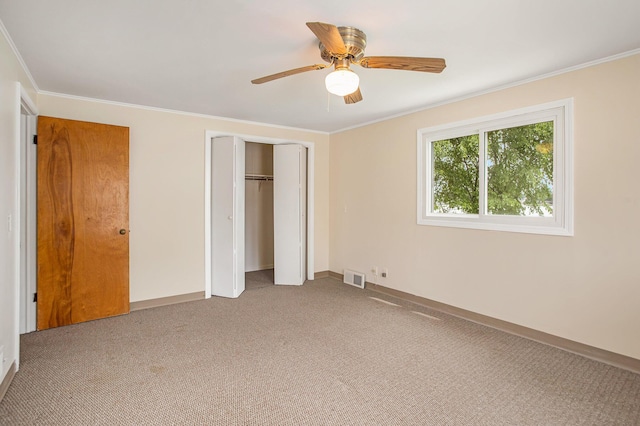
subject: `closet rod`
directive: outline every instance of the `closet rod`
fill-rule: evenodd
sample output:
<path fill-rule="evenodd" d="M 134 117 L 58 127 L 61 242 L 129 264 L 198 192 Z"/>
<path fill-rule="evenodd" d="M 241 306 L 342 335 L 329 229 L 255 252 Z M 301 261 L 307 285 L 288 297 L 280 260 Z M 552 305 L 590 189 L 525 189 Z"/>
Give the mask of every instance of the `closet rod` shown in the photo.
<path fill-rule="evenodd" d="M 273 176 L 265 175 L 246 175 L 245 178 L 247 180 L 266 181 L 273 181 Z"/>

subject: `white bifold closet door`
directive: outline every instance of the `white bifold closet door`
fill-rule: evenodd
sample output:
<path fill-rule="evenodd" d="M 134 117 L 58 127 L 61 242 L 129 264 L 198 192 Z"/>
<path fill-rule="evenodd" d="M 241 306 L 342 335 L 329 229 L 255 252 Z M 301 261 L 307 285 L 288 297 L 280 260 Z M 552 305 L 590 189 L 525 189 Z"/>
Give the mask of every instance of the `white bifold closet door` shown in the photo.
<path fill-rule="evenodd" d="M 212 295 L 234 298 L 238 297 L 245 289 L 244 225 L 245 207 L 245 141 L 237 137 L 217 137 L 212 139 L 211 196 L 211 211 L 212 221 L 211 226 L 212 254 Z"/>
<path fill-rule="evenodd" d="M 306 275 L 306 246 L 307 164 L 306 148 L 300 145 L 290 144 L 292 145 L 282 144 L 273 146 L 274 208 L 274 278 L 275 284 L 288 285 L 303 285 Z"/>

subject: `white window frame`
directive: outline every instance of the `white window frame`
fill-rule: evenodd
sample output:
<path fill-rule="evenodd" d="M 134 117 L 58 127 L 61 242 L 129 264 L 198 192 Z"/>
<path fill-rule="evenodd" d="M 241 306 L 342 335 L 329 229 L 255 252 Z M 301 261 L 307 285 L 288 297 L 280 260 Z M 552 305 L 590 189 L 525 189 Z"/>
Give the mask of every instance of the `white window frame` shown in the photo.
<path fill-rule="evenodd" d="M 417 156 L 418 162 L 417 191 L 417 224 L 426 225 L 552 235 L 573 236 L 573 98 L 548 103 L 434 127 L 422 128 L 417 131 Z M 494 130 L 531 124 L 545 121 L 554 121 L 554 140 L 553 213 L 552 217 L 498 215 L 486 213 L 486 160 L 485 156 L 486 140 L 485 133 Z M 432 142 L 473 134 L 479 134 L 479 152 L 480 169 L 479 182 L 479 214 L 450 214 L 433 212 L 433 181 Z"/>

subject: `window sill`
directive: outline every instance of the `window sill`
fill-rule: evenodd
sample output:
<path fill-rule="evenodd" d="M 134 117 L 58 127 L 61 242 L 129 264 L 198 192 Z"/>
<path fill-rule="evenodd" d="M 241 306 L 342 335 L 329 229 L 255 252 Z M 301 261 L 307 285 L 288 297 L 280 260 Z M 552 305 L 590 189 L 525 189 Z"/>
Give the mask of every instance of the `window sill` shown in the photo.
<path fill-rule="evenodd" d="M 556 236 L 573 236 L 573 230 L 556 224 L 551 220 L 547 220 L 533 221 L 534 223 L 527 224 L 517 221 L 521 223 L 511 223 L 484 221 L 477 216 L 469 218 L 458 218 L 450 216 L 446 217 L 437 217 L 423 217 L 418 219 L 418 225 L 460 228 L 505 232 L 536 234 Z"/>

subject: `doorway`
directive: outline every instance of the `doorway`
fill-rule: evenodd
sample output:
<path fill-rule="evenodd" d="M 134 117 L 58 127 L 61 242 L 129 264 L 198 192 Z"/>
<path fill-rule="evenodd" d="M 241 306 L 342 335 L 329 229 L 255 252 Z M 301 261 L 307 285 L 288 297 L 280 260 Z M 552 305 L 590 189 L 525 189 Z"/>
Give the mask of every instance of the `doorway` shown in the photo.
<path fill-rule="evenodd" d="M 111 206 L 108 214 L 115 218 L 114 207 L 126 192 L 126 205 L 115 213 L 126 214 L 126 221 L 122 221 L 118 241 L 128 232 L 128 128 L 44 117 L 37 117 L 37 111 L 25 91 L 21 87 L 19 166 L 19 218 L 18 225 L 20 242 L 19 247 L 19 330 L 20 334 L 65 324 L 60 321 L 59 309 L 54 307 L 64 306 L 68 312 L 69 301 L 58 296 L 63 294 L 83 301 L 75 303 L 76 308 L 72 322 L 79 322 L 128 312 L 128 236 L 125 255 L 115 254 L 114 244 L 95 244 L 106 239 L 88 238 L 90 226 L 79 222 L 73 232 L 78 234 L 78 240 L 87 243 L 84 249 L 81 243 L 77 244 L 76 250 L 100 264 L 100 259 L 108 258 L 108 267 L 96 268 L 88 267 L 82 268 L 82 256 L 73 255 L 78 277 L 76 281 L 83 284 L 75 286 L 73 292 L 62 292 L 47 286 L 51 280 L 37 279 L 54 264 L 47 256 L 52 254 L 42 250 L 43 245 L 38 243 L 38 238 L 48 233 L 40 226 L 47 221 L 37 219 L 39 214 L 46 215 L 47 203 L 38 200 L 39 188 L 59 189 L 62 185 L 38 184 L 38 178 L 44 179 L 51 173 L 38 172 L 38 152 L 35 137 L 38 125 L 45 121 L 81 125 L 88 125 L 92 128 L 126 129 L 126 164 L 122 166 L 125 155 L 114 149 L 114 138 L 100 135 L 111 142 L 102 151 L 98 151 L 95 144 L 91 150 L 81 149 L 85 156 L 91 151 L 93 162 L 84 169 L 100 172 L 82 174 L 79 165 L 84 163 L 76 160 L 75 175 L 84 177 L 85 183 L 89 182 L 88 177 L 93 177 L 92 183 L 103 180 L 109 183 L 108 188 L 85 192 L 103 194 L 104 204 Z M 104 179 L 109 165 L 109 160 L 120 166 L 119 172 L 126 172 L 126 191 L 121 186 L 114 190 L 116 178 Z M 47 130 L 40 129 L 40 146 L 51 146 L 52 136 L 48 133 L 54 126 L 43 125 Z M 116 266 L 126 262 L 126 280 L 121 280 L 117 287 L 105 285 L 120 276 L 122 271 L 116 271 Z M 95 210 L 101 214 L 108 209 L 100 208 L 99 197 L 95 195 L 89 204 L 98 206 Z M 56 229 L 55 243 L 48 246 L 58 248 L 61 234 L 55 226 L 49 226 L 47 230 Z M 46 170 L 59 171 L 61 162 L 49 162 Z M 50 200 L 55 204 L 61 199 L 57 196 L 44 196 L 43 199 Z M 56 299 L 55 303 L 42 303 L 47 297 Z M 77 128 L 72 126 L 64 129 L 63 134 L 69 136 L 70 129 Z M 59 146 L 63 138 L 57 136 L 54 145 Z M 100 139 L 94 134 L 89 139 L 93 143 Z M 58 277 L 66 274 L 57 272 L 48 275 Z M 57 204 L 51 211 L 63 211 Z M 99 246 L 106 248 L 107 252 L 101 254 Z M 53 257 L 59 261 L 61 257 L 57 252 Z M 37 267 L 38 258 L 44 267 Z M 75 195 L 76 204 L 82 198 Z M 56 320 L 46 320 L 47 315 Z M 38 287 L 42 290 L 38 299 Z M 92 293 L 91 286 L 98 291 Z M 121 296 L 113 303 L 115 296 Z M 100 235 L 99 231 L 92 235 Z"/>
<path fill-rule="evenodd" d="M 269 286 L 274 284 L 274 215 L 273 144 L 263 144 L 247 141 L 245 145 L 245 291 Z"/>
<path fill-rule="evenodd" d="M 275 146 L 288 145 L 298 145 L 305 154 L 306 197 L 303 206 L 306 214 L 303 220 L 303 228 L 304 238 L 299 249 L 303 250 L 306 258 L 300 268 L 302 279 L 312 280 L 314 276 L 314 248 L 314 144 L 310 142 L 269 138 L 250 135 L 231 135 L 210 131 L 206 133 L 205 144 L 205 297 L 209 298 L 213 294 L 219 294 L 219 289 L 212 291 L 215 285 L 220 282 L 220 266 L 216 267 L 216 259 L 222 247 L 227 247 L 227 262 L 218 261 L 218 265 L 232 265 L 222 283 L 233 282 L 233 286 L 229 286 L 228 292 L 222 295 L 229 297 L 237 297 L 244 290 L 245 254 L 245 204 L 245 140 L 257 144 L 263 144 Z M 243 156 L 241 162 L 235 157 L 214 170 L 215 150 Z M 225 136 L 236 141 L 236 148 L 219 149 L 214 147 L 213 138 L 219 138 Z M 221 201 L 213 202 L 212 192 L 225 191 L 230 209 L 237 210 L 219 211 Z M 216 178 L 224 168 L 228 168 L 228 183 L 217 189 L 220 180 Z M 221 243 L 215 238 L 220 235 L 226 235 L 228 239 L 233 240 L 233 246 L 228 240 Z M 229 198 L 229 189 L 235 193 L 235 198 Z M 228 166 L 229 162 L 235 163 L 233 167 Z M 211 233 L 215 230 L 216 234 Z"/>
<path fill-rule="evenodd" d="M 263 287 L 268 283 L 279 285 L 302 285 L 306 278 L 306 207 L 307 185 L 307 148 L 297 144 L 281 144 L 277 145 L 256 143 L 247 141 L 245 145 L 245 209 L 244 220 L 245 285 L 245 289 Z"/>

